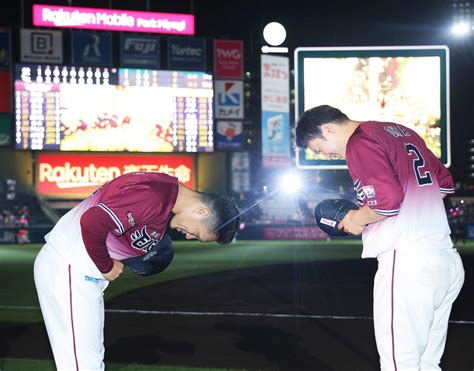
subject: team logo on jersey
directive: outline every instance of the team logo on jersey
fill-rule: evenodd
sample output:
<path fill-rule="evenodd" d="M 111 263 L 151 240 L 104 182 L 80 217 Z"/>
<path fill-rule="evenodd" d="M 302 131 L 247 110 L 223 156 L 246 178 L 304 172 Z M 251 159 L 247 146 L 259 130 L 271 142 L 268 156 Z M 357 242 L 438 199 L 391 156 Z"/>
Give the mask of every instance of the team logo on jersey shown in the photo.
<path fill-rule="evenodd" d="M 133 216 L 131 212 L 128 212 L 126 215 L 128 219 L 129 223 L 131 227 L 135 226 L 135 221 Z"/>
<path fill-rule="evenodd" d="M 371 185 L 366 186 L 362 187 L 363 192 L 366 196 L 367 198 L 371 198 L 375 197 L 375 191 L 373 186 Z"/>
<path fill-rule="evenodd" d="M 130 235 L 132 240 L 131 245 L 133 247 L 140 250 L 147 252 L 156 244 L 160 241 L 159 240 L 154 238 L 149 235 L 146 229 L 145 225 L 141 230 L 137 230 Z M 157 232 L 152 232 L 155 236 Z"/>
<path fill-rule="evenodd" d="M 372 200 L 367 202 L 368 206 L 375 206 L 377 205 L 377 201 L 376 200 Z"/>

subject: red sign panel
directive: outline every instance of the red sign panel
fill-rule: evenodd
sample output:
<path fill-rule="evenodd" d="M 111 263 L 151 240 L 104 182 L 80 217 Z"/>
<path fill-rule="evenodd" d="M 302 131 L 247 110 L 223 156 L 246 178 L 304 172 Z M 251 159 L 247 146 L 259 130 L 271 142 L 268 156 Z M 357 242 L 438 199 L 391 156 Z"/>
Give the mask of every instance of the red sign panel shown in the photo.
<path fill-rule="evenodd" d="M 10 72 L 8 71 L 0 71 L 0 112 L 3 113 L 11 113 L 11 98 L 10 77 Z"/>
<path fill-rule="evenodd" d="M 294 226 L 288 227 L 282 226 L 274 227 L 264 227 L 263 232 L 263 236 L 264 240 L 324 240 L 328 237 L 326 233 L 322 231 L 319 227 L 315 226 Z"/>
<path fill-rule="evenodd" d="M 37 183 L 38 195 L 78 195 L 87 196 L 103 184 L 123 174 L 138 171 L 149 171 L 165 173 L 176 177 L 186 186 L 193 188 L 194 184 L 193 178 L 194 174 L 193 156 L 134 156 L 67 154 L 45 154 L 38 154 L 38 179 Z"/>
<path fill-rule="evenodd" d="M 239 40 L 214 40 L 214 69 L 216 78 L 226 78 L 243 79 L 243 41 Z"/>

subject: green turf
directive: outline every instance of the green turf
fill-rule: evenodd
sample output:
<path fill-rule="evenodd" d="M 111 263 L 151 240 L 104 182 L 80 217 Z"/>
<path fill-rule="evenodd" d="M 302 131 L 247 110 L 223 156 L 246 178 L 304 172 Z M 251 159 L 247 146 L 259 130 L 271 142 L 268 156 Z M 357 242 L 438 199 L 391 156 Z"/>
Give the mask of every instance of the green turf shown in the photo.
<path fill-rule="evenodd" d="M 152 277 L 140 277 L 127 270 L 114 282 L 109 285 L 105 295 L 106 300 L 141 287 L 169 280 L 220 271 L 235 270 L 242 268 L 291 262 L 297 264 L 298 262 L 328 260 L 356 259 L 360 258 L 362 248 L 360 240 L 338 240 L 330 242 L 320 241 L 240 241 L 226 246 L 187 241 L 175 242 L 175 257 L 170 267 L 164 272 Z M 25 246 L 11 245 L 0 245 L 0 321 L 23 322 L 34 322 L 41 321 L 40 311 L 30 308 L 39 306 L 34 285 L 32 268 L 35 256 L 42 245 L 29 245 Z M 461 254 L 474 254 L 474 241 L 470 241 L 464 245 L 461 243 L 456 246 Z"/>
<path fill-rule="evenodd" d="M 54 362 L 51 360 L 18 359 L 12 358 L 6 358 L 4 359 L 0 358 L 0 371 L 24 371 L 28 370 L 43 371 L 50 371 L 55 369 Z M 209 371 L 240 370 L 238 369 L 233 369 L 207 368 L 183 367 L 162 365 L 158 366 L 154 365 L 122 364 L 108 363 L 106 366 L 107 371 L 151 371 L 149 370 L 158 371 Z"/>
<path fill-rule="evenodd" d="M 226 246 L 215 244 L 201 244 L 197 242 L 175 242 L 175 258 L 171 266 L 164 272 L 153 277 L 145 278 L 137 276 L 128 270 L 106 290 L 106 300 L 137 288 L 168 280 L 226 270 L 236 270 L 247 267 L 284 263 L 295 263 L 309 261 L 359 259 L 362 248 L 360 240 L 339 240 L 331 242 L 319 241 L 242 241 Z M 41 245 L 20 246 L 16 245 L 0 245 L 0 321 L 22 323 L 42 321 L 34 285 L 32 269 L 35 257 Z M 54 362 L 47 360 L 0 358 L 0 371 L 19 370 L 54 370 Z M 168 370 L 172 371 L 185 370 L 209 370 L 204 368 L 189 368 L 166 366 L 107 364 L 107 370 Z M 470 241 L 465 245 L 461 243 L 456 246 L 462 255 L 474 254 L 474 242 Z"/>
<path fill-rule="evenodd" d="M 137 288 L 173 279 L 226 270 L 235 270 L 246 267 L 292 262 L 319 260 L 352 259 L 360 256 L 361 247 L 359 241 L 341 241 L 329 243 L 318 241 L 242 241 L 226 246 L 183 241 L 175 243 L 175 257 L 170 267 L 164 272 L 152 277 L 140 277 L 127 270 L 114 282 L 109 285 L 105 295 L 106 300 Z M 32 266 L 36 255 L 41 246 L 37 245 L 20 246 L 16 245 L 0 245 L 0 304 L 0 321 L 24 322 L 41 321 L 39 310 L 31 310 L 31 307 L 38 307 L 38 303 L 33 278 Z"/>

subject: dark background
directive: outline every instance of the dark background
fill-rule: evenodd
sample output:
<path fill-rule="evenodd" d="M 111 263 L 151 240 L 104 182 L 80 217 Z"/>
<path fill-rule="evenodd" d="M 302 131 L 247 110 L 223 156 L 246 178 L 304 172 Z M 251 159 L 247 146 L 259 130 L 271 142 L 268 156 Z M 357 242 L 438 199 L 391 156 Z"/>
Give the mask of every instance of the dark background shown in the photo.
<path fill-rule="evenodd" d="M 196 19 L 196 36 L 209 39 L 209 53 L 214 38 L 243 39 L 245 44 L 245 70 L 251 73 L 245 80 L 251 95 L 246 104 L 246 130 L 248 136 L 258 138 L 260 129 L 259 79 L 260 49 L 264 43 L 262 34 L 263 28 L 269 21 L 278 21 L 287 28 L 287 39 L 283 46 L 289 47 L 291 60 L 295 48 L 301 46 L 378 46 L 415 45 L 447 45 L 450 49 L 450 96 L 452 172 L 456 182 L 474 183 L 474 169 L 471 176 L 469 169 L 469 140 L 474 137 L 474 124 L 472 120 L 474 106 L 472 96 L 474 60 L 473 32 L 468 36 L 456 37 L 450 31 L 453 21 L 455 5 L 459 6 L 460 0 L 404 1 L 387 0 L 381 1 L 362 1 L 344 0 L 322 1 L 241 0 L 232 2 L 212 0 L 168 0 L 164 1 L 150 0 L 86 0 L 52 1 L 44 0 L 37 3 L 74 6 L 158 11 L 163 12 L 194 13 Z M 17 0 L 12 2 L 4 2 L 0 11 L 0 26 L 9 26 L 14 28 L 31 27 L 31 11 L 33 0 Z M 19 32 L 13 32 L 14 62 L 18 54 L 18 46 L 15 42 Z M 65 46 L 65 63 L 68 62 L 67 46 Z M 465 1 L 464 6 L 471 7 L 470 1 Z M 260 146 L 258 140 L 253 142 L 254 147 Z"/>

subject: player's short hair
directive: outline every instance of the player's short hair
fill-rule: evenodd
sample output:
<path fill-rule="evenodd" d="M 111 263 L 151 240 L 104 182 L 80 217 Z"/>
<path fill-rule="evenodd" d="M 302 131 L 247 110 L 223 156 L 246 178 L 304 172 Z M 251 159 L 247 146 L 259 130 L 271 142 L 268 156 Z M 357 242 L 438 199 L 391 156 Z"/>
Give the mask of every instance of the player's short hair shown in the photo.
<path fill-rule="evenodd" d="M 228 197 L 215 193 L 199 193 L 199 197 L 202 203 L 208 207 L 210 211 L 210 214 L 206 221 L 208 230 L 218 237 L 217 242 L 221 244 L 227 244 L 232 241 L 239 227 L 239 219 L 240 211 L 234 201 Z"/>
<path fill-rule="evenodd" d="M 321 125 L 329 123 L 340 124 L 349 120 L 349 118 L 342 112 L 338 109 L 327 105 L 322 105 L 310 109 L 304 112 L 302 116 L 298 120 L 296 124 L 296 146 L 300 148 L 307 148 L 309 141 L 316 138 L 322 138 Z"/>

